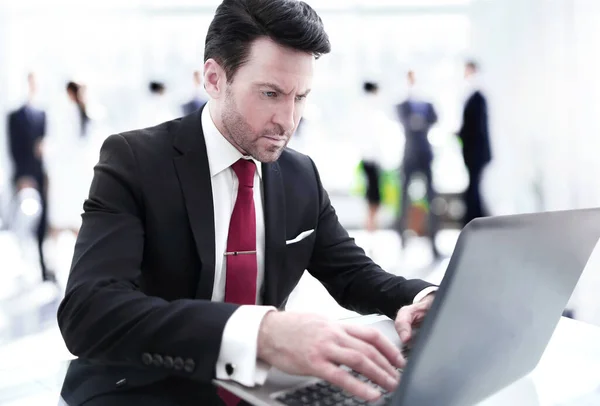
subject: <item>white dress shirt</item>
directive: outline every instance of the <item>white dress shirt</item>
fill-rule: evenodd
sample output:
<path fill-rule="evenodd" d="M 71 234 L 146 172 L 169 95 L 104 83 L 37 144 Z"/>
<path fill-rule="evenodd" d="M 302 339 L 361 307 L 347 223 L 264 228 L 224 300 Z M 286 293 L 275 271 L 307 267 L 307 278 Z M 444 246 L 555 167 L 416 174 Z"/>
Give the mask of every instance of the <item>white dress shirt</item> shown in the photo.
<path fill-rule="evenodd" d="M 256 161 L 257 169 L 254 179 L 254 198 L 256 217 L 257 282 L 256 305 L 242 305 L 234 312 L 225 325 L 219 355 L 216 366 L 216 378 L 224 380 L 232 380 L 247 386 L 261 385 L 265 382 L 269 368 L 267 364 L 257 360 L 257 341 L 260 325 L 266 313 L 277 309 L 271 306 L 261 306 L 261 293 L 264 280 L 265 231 L 263 205 L 262 171 L 260 162 Z M 212 187 L 215 228 L 215 272 L 212 297 L 212 301 L 223 301 L 225 296 L 226 270 L 225 256 L 230 221 L 238 191 L 238 180 L 231 166 L 241 158 L 252 159 L 244 156 L 223 137 L 216 127 L 211 117 L 209 103 L 202 113 L 201 119 L 207 151 Z M 414 298 L 415 304 L 437 288 L 426 288 Z M 233 372 L 230 376 L 226 371 L 227 364 L 233 365 Z"/>
<path fill-rule="evenodd" d="M 264 383 L 268 370 L 265 364 L 257 361 L 257 341 L 260 324 L 265 314 L 276 308 L 269 306 L 259 306 L 261 299 L 260 294 L 264 279 L 265 234 L 262 189 L 262 171 L 260 162 L 255 161 L 257 168 L 254 179 L 254 198 L 256 218 L 257 284 L 256 306 L 250 305 L 242 306 L 236 310 L 227 322 L 223 333 L 222 342 L 216 367 L 216 378 L 221 379 L 231 379 L 248 386 Z M 215 272 L 212 297 L 212 301 L 223 301 L 225 296 L 226 272 L 226 264 L 225 255 L 230 221 L 238 191 L 238 180 L 231 166 L 241 158 L 251 159 L 244 156 L 220 134 L 211 118 L 208 106 L 202 112 L 202 126 L 204 134 L 210 170 L 213 199 L 215 230 Z M 226 364 L 233 365 L 233 372 L 230 376 L 226 371 Z"/>

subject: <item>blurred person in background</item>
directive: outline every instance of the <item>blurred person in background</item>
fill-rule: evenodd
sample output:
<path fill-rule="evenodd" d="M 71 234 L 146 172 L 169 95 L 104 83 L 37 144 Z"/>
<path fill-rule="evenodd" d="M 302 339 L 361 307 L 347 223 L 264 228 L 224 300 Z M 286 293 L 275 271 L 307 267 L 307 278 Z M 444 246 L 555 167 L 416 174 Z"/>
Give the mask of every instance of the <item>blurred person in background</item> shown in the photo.
<path fill-rule="evenodd" d="M 264 384 L 269 365 L 289 373 L 321 377 L 366 400 L 380 398 L 380 391 L 353 377 L 339 365 L 349 365 L 390 391 L 398 384 L 398 369 L 406 364 L 398 348 L 373 327 L 343 325 L 316 314 L 280 311 L 306 269 L 321 282 L 341 305 L 364 314 L 382 313 L 395 320 L 396 329 L 403 342 L 410 342 L 413 327 L 423 320 L 434 299 L 435 286 L 420 280 L 410 280 L 386 272 L 369 259 L 341 225 L 312 159 L 286 147 L 299 122 L 312 87 L 315 60 L 331 49 L 321 18 L 306 3 L 293 0 L 224 0 L 218 7 L 207 32 L 204 53 L 204 81 L 210 100 L 200 111 L 155 127 L 108 136 L 100 153 L 75 250 L 65 296 L 58 310 L 58 323 L 68 349 L 78 357 L 69 366 L 61 395 L 69 405 L 239 405 L 234 395 L 214 387 L 215 378 L 252 386 Z"/>
<path fill-rule="evenodd" d="M 359 142 L 360 152 L 362 157 L 361 165 L 365 175 L 366 183 L 366 192 L 365 196 L 368 206 L 366 226 L 367 231 L 372 232 L 378 230 L 377 216 L 381 203 L 381 192 L 380 187 L 382 148 L 384 148 L 381 137 L 383 135 L 376 129 L 380 120 L 385 119 L 385 115 L 378 106 L 378 96 L 379 88 L 377 84 L 372 82 L 364 82 L 363 89 L 365 93 L 365 100 L 358 117 L 359 122 L 355 129 Z"/>
<path fill-rule="evenodd" d="M 43 244 L 47 234 L 48 223 L 47 216 L 48 207 L 47 200 L 47 176 L 43 161 L 43 141 L 46 134 L 46 113 L 36 106 L 37 85 L 35 73 L 30 73 L 27 78 L 28 84 L 28 98 L 24 105 L 15 111 L 10 113 L 8 117 L 8 136 L 10 155 L 14 169 L 13 174 L 13 182 L 17 193 L 27 188 L 34 188 L 39 194 L 41 205 L 40 221 L 37 230 L 37 238 L 42 279 L 46 281 L 55 279 L 54 273 L 47 269 L 47 265 L 44 257 Z"/>
<path fill-rule="evenodd" d="M 487 103 L 478 83 L 478 64 L 474 61 L 468 61 L 465 66 L 465 78 L 467 87 L 466 94 L 466 99 L 463 111 L 462 125 L 458 133 L 462 143 L 463 159 L 469 175 L 469 184 L 464 196 L 466 210 L 464 218 L 464 226 L 475 218 L 486 216 L 485 209 L 481 196 L 480 185 L 483 171 L 492 158 L 488 129 L 488 120 Z"/>
<path fill-rule="evenodd" d="M 81 223 L 81 215 L 85 198 L 89 189 L 91 171 L 89 167 L 87 158 L 89 153 L 90 143 L 89 135 L 91 122 L 85 98 L 85 88 L 83 84 L 71 81 L 66 84 L 66 99 L 53 108 L 47 139 L 47 156 L 49 179 L 49 220 L 54 236 L 64 231 L 70 231 L 74 236 L 78 234 Z"/>
<path fill-rule="evenodd" d="M 157 81 L 151 81 L 148 85 L 149 97 L 142 105 L 140 112 L 139 125 L 143 127 L 157 125 L 167 121 L 172 120 L 180 116 L 180 114 L 176 114 L 173 108 L 170 100 L 167 96 L 167 87 L 163 82 Z"/>
<path fill-rule="evenodd" d="M 425 179 L 427 201 L 429 214 L 427 224 L 428 236 L 431 242 L 434 259 L 439 259 L 440 255 L 435 243 L 435 239 L 438 229 L 438 219 L 433 206 L 436 194 L 433 185 L 432 170 L 433 152 L 428 137 L 429 130 L 437 121 L 437 115 L 432 103 L 426 101 L 417 86 L 415 73 L 411 70 L 407 73 L 408 89 L 408 98 L 395 108 L 398 118 L 404 129 L 405 139 L 404 155 L 401 167 L 401 183 L 402 187 L 401 198 L 401 209 L 398 225 L 403 247 L 405 247 L 408 237 L 407 231 L 412 205 L 409 186 L 417 174 L 421 174 Z"/>
<path fill-rule="evenodd" d="M 182 106 L 183 115 L 188 115 L 196 111 L 202 107 L 207 101 L 201 94 L 202 90 L 202 73 L 196 69 L 193 74 L 194 93 L 193 98 Z"/>

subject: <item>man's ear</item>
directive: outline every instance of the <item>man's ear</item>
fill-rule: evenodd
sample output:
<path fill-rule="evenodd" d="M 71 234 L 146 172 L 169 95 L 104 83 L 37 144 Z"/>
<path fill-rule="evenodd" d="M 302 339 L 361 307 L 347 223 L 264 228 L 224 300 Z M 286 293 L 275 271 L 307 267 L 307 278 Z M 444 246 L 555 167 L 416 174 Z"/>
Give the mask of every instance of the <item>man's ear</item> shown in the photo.
<path fill-rule="evenodd" d="M 212 99 L 218 99 L 224 95 L 226 87 L 226 75 L 224 70 L 214 59 L 210 58 L 205 62 L 204 67 L 204 86 L 206 91 Z"/>

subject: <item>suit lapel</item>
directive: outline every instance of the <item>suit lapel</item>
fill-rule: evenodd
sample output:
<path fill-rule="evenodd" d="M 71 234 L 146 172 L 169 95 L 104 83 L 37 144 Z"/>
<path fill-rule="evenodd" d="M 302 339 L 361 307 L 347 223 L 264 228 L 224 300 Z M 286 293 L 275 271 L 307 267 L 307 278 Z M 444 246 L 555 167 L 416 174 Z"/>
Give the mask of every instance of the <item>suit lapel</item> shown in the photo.
<path fill-rule="evenodd" d="M 281 305 L 278 295 L 279 280 L 283 275 L 284 268 L 286 224 L 285 201 L 283 182 L 279 164 L 277 162 L 268 164 L 262 164 L 263 174 L 264 207 L 265 227 L 265 277 L 263 289 L 263 301 L 265 305 Z"/>
<path fill-rule="evenodd" d="M 196 298 L 210 300 L 212 295 L 215 267 L 215 243 L 214 212 L 211 179 L 206 147 L 201 124 L 201 110 L 183 118 L 181 122 L 181 126 L 174 138 L 174 147 L 183 154 L 174 158 L 174 163 L 183 194 L 192 232 L 194 237 L 196 248 L 202 263 L 202 267 L 196 293 Z"/>

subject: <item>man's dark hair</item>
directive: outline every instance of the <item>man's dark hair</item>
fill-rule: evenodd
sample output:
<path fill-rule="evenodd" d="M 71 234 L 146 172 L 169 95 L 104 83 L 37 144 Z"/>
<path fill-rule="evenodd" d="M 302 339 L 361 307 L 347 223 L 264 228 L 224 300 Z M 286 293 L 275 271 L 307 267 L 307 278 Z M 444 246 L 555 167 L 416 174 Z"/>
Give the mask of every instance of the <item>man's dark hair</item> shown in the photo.
<path fill-rule="evenodd" d="M 224 0 L 218 7 L 208 30 L 206 37 L 204 56 L 204 61 L 212 58 L 224 68 L 228 82 L 232 81 L 236 72 L 248 59 L 252 42 L 261 37 L 267 37 L 279 44 L 296 50 L 311 53 L 317 58 L 330 52 L 330 43 L 321 19 L 311 7 L 302 1 L 294 0 Z"/>
<path fill-rule="evenodd" d="M 478 72 L 479 68 L 479 67 L 478 63 L 474 60 L 467 60 L 466 62 L 466 66 L 475 72 Z"/>
<path fill-rule="evenodd" d="M 375 93 L 378 89 L 379 88 L 377 84 L 373 82 L 366 82 L 363 84 L 363 88 L 366 93 Z"/>
<path fill-rule="evenodd" d="M 82 96 L 82 85 L 73 81 L 69 81 L 66 86 L 66 90 L 73 95 L 79 111 L 81 122 L 81 130 L 80 134 L 82 137 L 86 135 L 87 126 L 89 121 L 90 121 L 90 117 L 88 116 L 86 104 Z"/>

